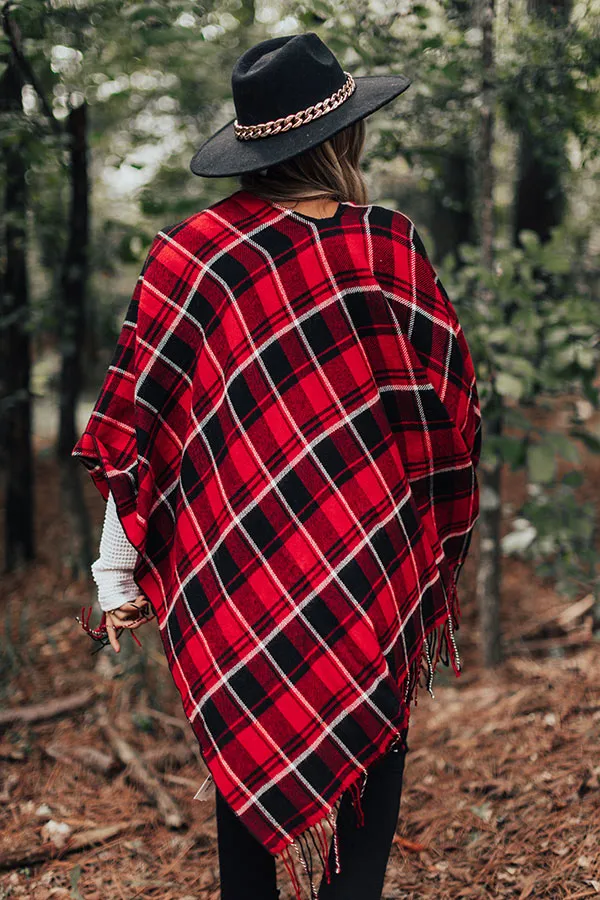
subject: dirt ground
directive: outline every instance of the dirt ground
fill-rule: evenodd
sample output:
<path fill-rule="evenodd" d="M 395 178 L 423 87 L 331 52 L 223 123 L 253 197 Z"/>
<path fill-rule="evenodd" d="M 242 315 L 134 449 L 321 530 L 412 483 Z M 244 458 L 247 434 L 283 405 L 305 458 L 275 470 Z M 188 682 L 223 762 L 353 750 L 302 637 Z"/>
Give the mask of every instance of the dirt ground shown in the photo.
<path fill-rule="evenodd" d="M 143 652 L 128 639 L 119 658 L 107 647 L 98 653 L 73 618 L 92 597 L 85 583 L 73 582 L 64 562 L 68 557 L 53 464 L 44 450 L 38 468 L 38 522 L 39 562 L 31 569 L 3 578 L 0 599 L 1 708 L 9 710 L 76 696 L 88 690 L 84 705 L 48 719 L 0 723 L 0 898 L 43 900 L 216 900 L 219 896 L 213 795 L 204 803 L 192 800 L 205 772 L 152 625 L 139 630 Z M 384 899 L 544 898 L 577 900 L 600 895 L 600 644 L 585 606 L 559 597 L 522 562 L 506 560 L 503 595 L 507 660 L 492 673 L 481 670 L 473 595 L 473 560 L 468 561 L 461 578 L 462 625 L 458 636 L 464 669 L 459 679 L 441 666 L 436 673 L 434 701 L 421 689 L 413 712 L 400 817 L 383 895 Z M 172 805 L 158 809 L 134 782 L 135 765 L 119 762 L 119 735 L 147 769 Z M 102 504 L 90 483 L 88 497 L 98 525 Z M 517 502 L 522 485 L 513 477 L 508 483 L 509 500 Z M 63 831 L 67 843 L 60 852 L 46 839 Z M 289 883 L 281 870 L 282 900 L 291 899 Z M 594 471 L 591 486 L 600 485 L 600 469 Z"/>

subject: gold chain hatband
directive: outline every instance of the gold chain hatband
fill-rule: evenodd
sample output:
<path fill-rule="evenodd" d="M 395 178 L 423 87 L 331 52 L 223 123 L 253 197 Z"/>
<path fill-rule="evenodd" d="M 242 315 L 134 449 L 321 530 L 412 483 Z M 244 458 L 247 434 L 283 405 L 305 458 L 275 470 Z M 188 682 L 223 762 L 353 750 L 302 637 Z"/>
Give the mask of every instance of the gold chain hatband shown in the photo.
<path fill-rule="evenodd" d="M 356 87 L 355 81 L 350 73 L 344 72 L 347 77 L 343 86 L 330 96 L 303 110 L 269 122 L 253 125 L 240 125 L 235 119 L 234 124 L 235 136 L 241 140 L 251 140 L 270 136 L 285 132 L 308 123 L 334 110 L 347 100 L 352 94 Z"/>

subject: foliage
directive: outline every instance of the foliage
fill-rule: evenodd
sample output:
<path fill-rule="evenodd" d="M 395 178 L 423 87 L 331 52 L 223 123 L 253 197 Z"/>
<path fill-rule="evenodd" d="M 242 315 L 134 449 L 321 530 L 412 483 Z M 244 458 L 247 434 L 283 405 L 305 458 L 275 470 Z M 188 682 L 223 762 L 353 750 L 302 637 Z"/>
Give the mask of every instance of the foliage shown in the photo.
<path fill-rule="evenodd" d="M 533 232 L 520 232 L 521 247 L 497 246 L 495 252 L 495 263 L 492 272 L 481 264 L 479 248 L 467 245 L 460 247 L 462 262 L 458 267 L 449 257 L 440 268 L 451 295 L 460 309 L 462 323 L 478 365 L 484 403 L 493 378 L 496 391 L 508 401 L 530 406 L 542 395 L 579 389 L 594 406 L 598 403 L 598 391 L 593 382 L 600 358 L 600 310 L 582 261 L 579 235 L 564 225 L 553 230 L 552 239 L 544 245 Z M 487 452 L 497 452 L 492 445 Z"/>
<path fill-rule="evenodd" d="M 411 78 L 411 88 L 396 101 L 377 112 L 369 122 L 369 141 L 364 166 L 386 176 L 386 164 L 403 159 L 410 170 L 410 183 L 414 188 L 413 201 L 436 199 L 441 205 L 460 213 L 468 209 L 473 185 L 457 189 L 447 174 L 454 161 L 470 156 L 478 119 L 479 67 L 479 30 L 473 27 L 469 4 L 439 0 L 388 4 L 353 0 L 320 0 L 299 5 L 289 3 L 305 29 L 316 30 L 338 55 L 343 64 L 359 75 L 374 73 L 403 73 Z"/>
<path fill-rule="evenodd" d="M 530 496 L 521 509 L 512 531 L 503 540 L 503 552 L 516 554 L 534 562 L 538 576 L 554 580 L 557 591 L 573 598 L 592 591 L 600 601 L 600 575 L 595 544 L 597 539 L 598 523 L 597 511 L 594 502 L 581 499 L 581 488 L 584 480 L 581 472 L 569 471 L 557 482 L 546 486 L 530 485 Z"/>
<path fill-rule="evenodd" d="M 600 441 L 583 427 L 577 402 L 573 402 L 568 432 L 539 424 L 540 412 L 551 411 L 553 397 L 565 395 L 584 398 L 595 408 L 599 399 L 595 379 L 600 361 L 600 308 L 582 262 L 579 234 L 563 226 L 554 230 L 550 241 L 543 245 L 533 232 L 521 232 L 521 247 L 497 247 L 493 272 L 481 264 L 479 249 L 470 245 L 460 248 L 464 264 L 458 267 L 449 258 L 441 271 L 468 338 L 478 374 L 484 418 L 492 386 L 504 401 L 502 433 L 484 439 L 482 462 L 505 462 L 513 471 L 525 469 L 532 496 L 519 512 L 521 541 L 513 535 L 504 544 L 506 552 L 527 550 L 529 557 L 539 561 L 541 574 L 553 574 L 560 588 L 570 591 L 582 581 L 588 584 L 594 579 L 594 544 L 596 516 L 593 504 L 582 505 L 577 492 L 581 485 L 581 473 L 571 470 L 557 484 L 557 470 L 559 459 L 576 468 L 581 463 L 580 446 L 600 453 Z"/>
<path fill-rule="evenodd" d="M 534 140 L 553 156 L 552 145 L 558 150 L 567 132 L 577 139 L 582 156 L 581 164 L 592 161 L 600 152 L 600 103 L 597 81 L 600 70 L 600 24 L 597 10 L 587 2 L 577 6 L 570 21 L 558 27 L 554 19 L 564 14 L 564 10 L 549 5 L 547 16 L 528 17 L 517 7 L 513 13 L 511 26 L 503 43 L 502 65 L 499 74 L 498 94 L 509 126 L 517 131 L 526 125 Z M 565 165 L 562 154 L 557 152 L 556 163 Z"/>
<path fill-rule="evenodd" d="M 58 123 L 84 99 L 90 111 L 93 188 L 92 278 L 88 314 L 91 350 L 112 345 L 115 325 L 155 229 L 188 216 L 237 187 L 233 180 L 196 179 L 187 171 L 191 154 L 206 136 L 234 116 L 228 75 L 242 49 L 271 34 L 315 29 L 354 74 L 403 72 L 413 80 L 409 91 L 370 118 L 365 168 L 392 203 L 401 200 L 422 233 L 432 233 L 441 209 L 472 215 L 475 150 L 481 99 L 480 32 L 475 19 L 475 5 L 458 0 L 310 0 L 306 2 L 243 0 L 16 0 L 12 14 L 22 36 L 23 48 Z M 465 244 L 439 268 L 474 353 L 485 414 L 493 385 L 503 404 L 503 430 L 484 442 L 484 462 L 498 458 L 514 470 L 524 470 L 537 493 L 520 512 L 537 533 L 528 550 L 560 573 L 583 553 L 581 535 L 567 523 L 575 550 L 566 552 L 564 528 L 551 564 L 546 553 L 552 522 L 546 499 L 559 504 L 569 524 L 577 488 L 571 480 L 555 483 L 560 459 L 577 468 L 582 441 L 592 450 L 597 445 L 574 413 L 568 434 L 541 427 L 536 413 L 565 391 L 598 405 L 599 311 L 594 296 L 599 277 L 594 255 L 600 211 L 599 132 L 600 17 L 596 6 L 576 0 L 566 27 L 557 30 L 550 2 L 547 15 L 528 16 L 525 3 L 511 4 L 509 15 L 501 10 L 496 37 L 496 164 L 499 174 L 495 208 L 499 230 L 493 271 L 483 268 L 476 243 Z M 2 147 L 17 143 L 27 158 L 35 268 L 32 326 L 46 345 L 55 340 L 61 313 L 59 270 L 66 242 L 67 200 L 66 141 L 47 120 L 34 89 L 24 89 L 25 116 L 3 113 Z M 572 211 L 545 246 L 530 232 L 522 232 L 520 248 L 509 247 L 514 177 L 514 137 L 525 125 L 561 168 Z M 0 70 L 8 56 L 6 38 L 0 38 Z"/>
<path fill-rule="evenodd" d="M 95 333 L 94 343 L 111 342 L 114 328 L 107 327 L 115 311 L 115 298 L 111 278 L 131 262 L 139 263 L 156 228 L 188 216 L 215 198 L 212 188 L 190 174 L 187 167 L 194 149 L 213 127 L 215 119 L 230 112 L 226 99 L 229 88 L 227 74 L 245 43 L 253 41 L 252 3 L 174 0 L 158 4 L 123 0 L 22 0 L 13 4 L 11 15 L 25 55 L 56 121 L 49 122 L 38 94 L 30 84 L 24 90 L 26 116 L 3 116 L 3 142 L 16 141 L 27 155 L 31 223 L 42 273 L 35 280 L 32 322 L 40 336 L 55 340 L 61 316 L 60 269 L 65 248 L 68 194 L 67 143 L 59 128 L 71 108 L 86 102 L 89 110 L 93 184 L 92 277 L 88 320 Z M 0 37 L 0 69 L 8 57 L 8 41 Z M 116 303 L 124 307 L 126 292 L 117 291 Z M 137 194 L 130 186 L 138 184 Z"/>

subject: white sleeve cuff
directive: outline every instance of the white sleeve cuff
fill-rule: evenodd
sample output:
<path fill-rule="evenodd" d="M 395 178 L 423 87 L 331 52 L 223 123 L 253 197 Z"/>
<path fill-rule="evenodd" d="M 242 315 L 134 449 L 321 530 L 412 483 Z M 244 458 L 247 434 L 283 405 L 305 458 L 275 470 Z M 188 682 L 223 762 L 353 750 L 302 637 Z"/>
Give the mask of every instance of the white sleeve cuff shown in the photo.
<path fill-rule="evenodd" d="M 105 516 L 99 550 L 100 555 L 91 568 L 93 577 L 98 589 L 98 603 L 103 611 L 109 611 L 135 599 L 139 594 L 139 590 L 132 576 L 138 555 L 136 549 L 129 543 L 121 525 L 112 493 L 110 492 L 106 506 Z"/>

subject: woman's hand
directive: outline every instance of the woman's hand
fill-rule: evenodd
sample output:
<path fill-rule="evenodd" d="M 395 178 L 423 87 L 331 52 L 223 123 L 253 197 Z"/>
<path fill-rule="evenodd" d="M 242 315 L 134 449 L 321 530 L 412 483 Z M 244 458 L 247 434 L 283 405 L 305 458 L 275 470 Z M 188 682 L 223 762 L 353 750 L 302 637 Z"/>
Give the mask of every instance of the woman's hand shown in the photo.
<path fill-rule="evenodd" d="M 117 629 L 125 628 L 129 630 L 134 630 L 152 620 L 155 616 L 150 604 L 143 595 L 139 595 L 134 600 L 106 613 L 106 624 L 107 634 L 111 645 L 116 653 L 120 653 L 120 644 L 116 633 Z"/>

